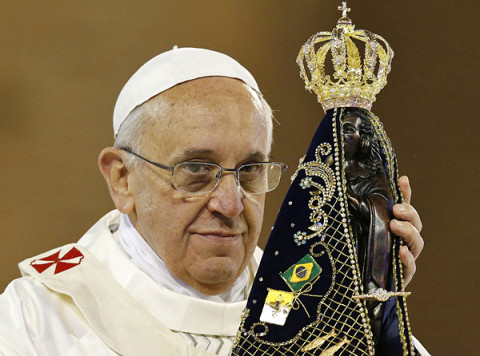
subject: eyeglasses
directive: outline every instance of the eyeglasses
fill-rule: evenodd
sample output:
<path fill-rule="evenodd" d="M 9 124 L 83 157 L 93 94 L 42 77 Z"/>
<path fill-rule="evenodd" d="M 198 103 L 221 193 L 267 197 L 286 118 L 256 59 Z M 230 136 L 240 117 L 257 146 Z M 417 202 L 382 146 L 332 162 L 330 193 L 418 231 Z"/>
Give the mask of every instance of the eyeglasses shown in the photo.
<path fill-rule="evenodd" d="M 253 194 L 259 194 L 268 192 L 273 190 L 278 186 L 282 173 L 287 170 L 287 166 L 280 162 L 258 162 L 243 164 L 236 168 L 232 169 L 224 168 L 219 165 L 214 163 L 193 161 L 186 161 L 177 163 L 172 166 L 168 166 L 157 162 L 152 161 L 134 152 L 128 148 L 123 147 L 119 148 L 161 169 L 172 171 L 172 182 L 174 187 L 178 190 L 190 193 L 199 194 L 212 192 L 216 187 L 223 176 L 223 172 L 235 172 L 235 176 L 237 183 L 245 192 Z"/>

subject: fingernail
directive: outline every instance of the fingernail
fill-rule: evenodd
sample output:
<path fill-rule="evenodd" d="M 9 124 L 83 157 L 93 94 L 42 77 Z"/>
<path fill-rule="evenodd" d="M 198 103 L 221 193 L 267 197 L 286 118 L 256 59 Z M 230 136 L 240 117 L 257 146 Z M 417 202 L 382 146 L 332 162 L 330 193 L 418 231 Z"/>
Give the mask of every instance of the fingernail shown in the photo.
<path fill-rule="evenodd" d="M 394 219 L 393 222 L 394 222 L 394 226 L 398 229 L 402 229 L 402 225 L 401 224 L 398 220 Z"/>

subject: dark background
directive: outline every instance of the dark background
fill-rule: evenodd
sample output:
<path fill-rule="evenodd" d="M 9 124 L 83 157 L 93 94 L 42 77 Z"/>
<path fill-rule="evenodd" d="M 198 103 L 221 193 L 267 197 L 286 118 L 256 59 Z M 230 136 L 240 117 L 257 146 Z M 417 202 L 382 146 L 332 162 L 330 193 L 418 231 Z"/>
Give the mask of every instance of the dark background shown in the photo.
<path fill-rule="evenodd" d="M 98 219 L 113 207 L 96 163 L 99 151 L 113 142 L 111 119 L 114 103 L 122 86 L 138 67 L 150 58 L 174 45 L 204 47 L 227 53 L 251 70 L 280 123 L 275 126 L 274 156 L 292 167 L 281 187 L 268 197 L 264 232 L 261 242 L 263 246 L 299 157 L 303 155 L 323 112 L 314 95 L 305 91 L 295 60 L 299 49 L 312 33 L 333 29 L 341 13 L 336 10 L 341 1 L 302 0 L 126 1 L 114 0 L 92 1 L 33 1 L 3 0 L 0 15 L 0 150 L 1 154 L 0 195 L 0 291 L 18 274 L 16 265 L 20 260 L 63 244 L 75 241 Z M 352 0 L 347 3 L 352 9 L 349 15 L 357 26 L 378 33 L 388 40 L 395 52 L 389 83 L 377 97 L 373 110 L 382 120 L 396 149 L 402 174 L 408 174 L 414 191 L 413 204 L 421 214 L 424 225 L 425 250 L 417 261 L 418 271 L 409 288 L 413 293 L 409 300 L 410 319 L 414 333 L 433 355 L 474 355 L 480 347 L 479 338 L 479 225 L 478 203 L 479 195 L 479 86 L 480 28 L 478 23 L 480 4 L 477 0 L 454 1 L 444 0 L 362 1 Z"/>

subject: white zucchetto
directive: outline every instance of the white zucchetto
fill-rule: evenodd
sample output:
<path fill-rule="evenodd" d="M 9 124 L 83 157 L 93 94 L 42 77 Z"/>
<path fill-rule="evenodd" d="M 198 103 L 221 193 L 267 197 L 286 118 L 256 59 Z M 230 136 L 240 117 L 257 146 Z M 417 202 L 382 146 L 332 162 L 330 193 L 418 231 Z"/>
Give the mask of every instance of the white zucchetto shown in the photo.
<path fill-rule="evenodd" d="M 151 98 L 176 85 L 187 81 L 204 77 L 219 76 L 234 78 L 241 80 L 253 89 L 260 93 L 257 83 L 248 70 L 231 57 L 215 51 L 197 48 L 175 48 L 171 50 L 160 54 L 150 60 L 140 67 L 127 82 L 119 94 L 114 110 L 113 120 L 114 134 L 116 136 L 121 125 L 131 111 Z"/>

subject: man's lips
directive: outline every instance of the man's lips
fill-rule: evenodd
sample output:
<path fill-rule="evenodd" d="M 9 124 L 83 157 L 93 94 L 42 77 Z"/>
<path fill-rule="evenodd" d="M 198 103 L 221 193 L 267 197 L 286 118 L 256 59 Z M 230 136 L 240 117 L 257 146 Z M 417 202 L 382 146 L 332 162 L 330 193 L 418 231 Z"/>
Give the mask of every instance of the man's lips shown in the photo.
<path fill-rule="evenodd" d="M 221 231 L 206 231 L 202 232 L 195 232 L 191 233 L 194 235 L 198 235 L 204 238 L 212 240 L 217 240 L 223 242 L 231 241 L 235 241 L 241 238 L 242 234 L 242 233 L 231 232 Z"/>

